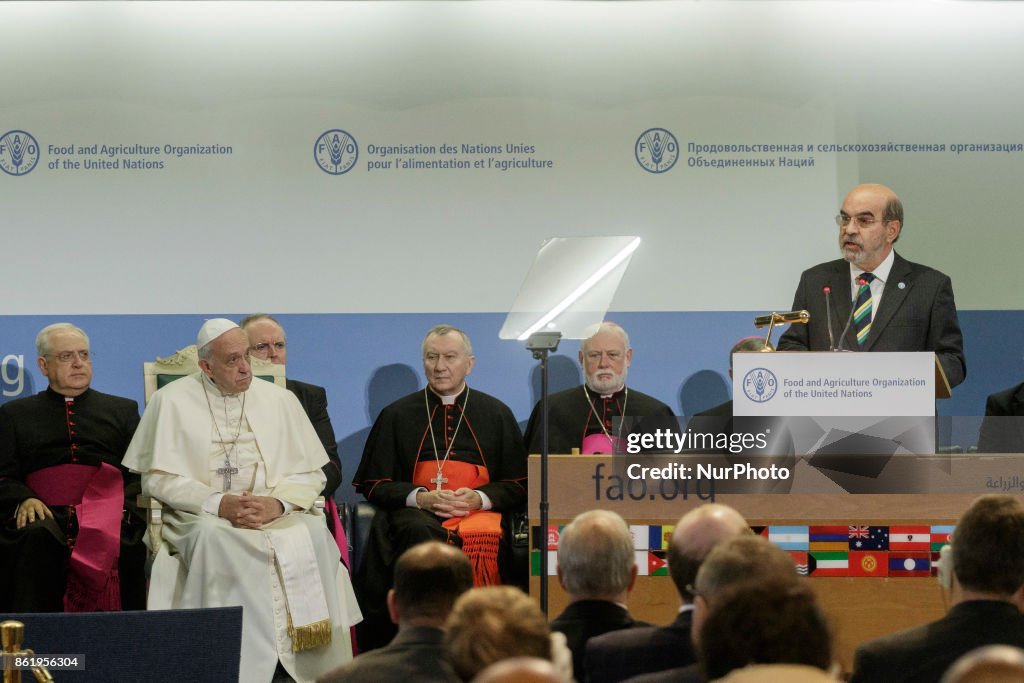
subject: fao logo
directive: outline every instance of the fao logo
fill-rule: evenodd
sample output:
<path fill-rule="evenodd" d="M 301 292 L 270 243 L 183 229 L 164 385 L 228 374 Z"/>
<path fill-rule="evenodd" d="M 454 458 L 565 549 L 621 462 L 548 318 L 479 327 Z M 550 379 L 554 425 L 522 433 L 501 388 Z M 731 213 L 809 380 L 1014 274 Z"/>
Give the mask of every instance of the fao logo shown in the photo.
<path fill-rule="evenodd" d="M 776 376 L 769 370 L 765 368 L 754 368 L 747 373 L 743 378 L 742 387 L 745 395 L 752 401 L 759 403 L 763 403 L 769 401 L 777 392 L 778 384 Z"/>
<path fill-rule="evenodd" d="M 38 143 L 32 135 L 22 130 L 12 130 L 0 136 L 0 168 L 6 173 L 13 176 L 20 176 L 25 175 L 34 169 L 39 159 L 39 150 Z"/>
<path fill-rule="evenodd" d="M 671 169 L 675 164 L 679 155 L 679 147 L 675 136 L 669 131 L 663 128 L 652 128 L 643 132 L 638 138 L 635 144 L 635 156 L 639 165 L 647 171 L 653 173 L 663 173 Z"/>
<path fill-rule="evenodd" d="M 349 171 L 357 161 L 359 152 L 358 144 L 354 138 L 345 131 L 338 129 L 333 129 L 325 132 L 316 140 L 314 147 L 314 158 L 319 167 L 326 173 L 334 175 L 340 175 Z"/>

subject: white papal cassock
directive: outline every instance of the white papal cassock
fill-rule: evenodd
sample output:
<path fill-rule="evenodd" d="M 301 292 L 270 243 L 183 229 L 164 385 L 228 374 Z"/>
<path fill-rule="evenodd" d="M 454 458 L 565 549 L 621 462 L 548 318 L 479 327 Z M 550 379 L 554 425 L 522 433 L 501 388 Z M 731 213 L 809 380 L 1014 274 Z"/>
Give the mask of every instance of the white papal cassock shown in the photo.
<path fill-rule="evenodd" d="M 271 681 L 278 659 L 296 682 L 305 683 L 352 657 L 349 627 L 362 620 L 347 571 L 340 562 L 338 549 L 313 503 L 325 484 L 321 468 L 328 458 L 306 414 L 292 392 L 256 378 L 245 393 L 224 395 L 202 372 L 169 384 L 153 395 L 124 459 L 125 466 L 142 474 L 142 491 L 172 508 L 164 512 L 164 541 L 153 564 L 148 609 L 243 606 L 243 624 L 240 681 Z M 236 528 L 216 514 L 222 492 L 238 494 L 244 491 L 278 498 L 294 509 L 259 530 Z M 313 646 L 329 637 L 330 643 Z"/>

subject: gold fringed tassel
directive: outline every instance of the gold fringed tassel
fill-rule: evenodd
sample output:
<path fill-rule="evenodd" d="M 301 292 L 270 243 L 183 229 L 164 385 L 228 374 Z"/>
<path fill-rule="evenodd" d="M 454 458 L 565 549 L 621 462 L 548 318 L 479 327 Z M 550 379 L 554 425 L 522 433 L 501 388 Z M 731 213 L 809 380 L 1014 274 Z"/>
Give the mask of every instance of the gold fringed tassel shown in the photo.
<path fill-rule="evenodd" d="M 330 619 L 326 619 L 299 627 L 294 627 L 291 621 L 291 617 L 289 614 L 287 632 L 292 641 L 292 652 L 300 652 L 331 643 L 332 639 L 332 627 Z"/>

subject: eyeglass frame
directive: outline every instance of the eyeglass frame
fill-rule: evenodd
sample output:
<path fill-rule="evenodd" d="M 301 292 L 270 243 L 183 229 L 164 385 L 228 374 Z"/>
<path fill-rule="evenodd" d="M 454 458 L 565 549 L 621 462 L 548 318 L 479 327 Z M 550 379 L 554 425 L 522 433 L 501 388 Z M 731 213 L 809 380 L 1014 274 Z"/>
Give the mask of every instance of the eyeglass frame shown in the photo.
<path fill-rule="evenodd" d="M 841 228 L 846 227 L 851 222 L 855 222 L 859 226 L 863 228 L 869 228 L 878 223 L 884 224 L 891 221 L 895 221 L 900 219 L 884 216 L 877 218 L 871 213 L 863 213 L 851 216 L 841 212 L 834 217 L 835 224 Z"/>
<path fill-rule="evenodd" d="M 45 356 L 53 359 L 62 364 L 70 364 L 76 358 L 82 362 L 87 363 L 91 362 L 92 358 L 91 350 L 69 351 L 63 351 L 55 354 L 51 353 Z"/>

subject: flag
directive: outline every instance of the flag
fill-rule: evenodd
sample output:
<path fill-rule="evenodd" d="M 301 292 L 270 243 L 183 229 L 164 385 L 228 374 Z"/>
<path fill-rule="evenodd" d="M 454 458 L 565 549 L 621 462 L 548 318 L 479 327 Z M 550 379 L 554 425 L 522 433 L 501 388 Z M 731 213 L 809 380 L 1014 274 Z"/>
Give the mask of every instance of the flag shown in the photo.
<path fill-rule="evenodd" d="M 849 526 L 849 548 L 851 551 L 882 550 L 889 550 L 889 527 L 881 526 L 858 526 Z"/>
<path fill-rule="evenodd" d="M 540 551 L 534 549 L 531 553 L 531 576 L 540 576 L 540 559 L 541 561 Z M 549 576 L 555 576 L 557 573 L 557 553 L 553 551 L 548 551 L 548 563 L 547 572 Z"/>
<path fill-rule="evenodd" d="M 809 570 L 808 574 L 815 577 L 836 576 L 849 576 L 849 552 L 810 552 L 808 561 L 809 565 Z"/>
<path fill-rule="evenodd" d="M 787 551 L 787 553 L 793 561 L 798 575 L 803 576 L 807 576 L 809 571 L 808 556 L 808 552 L 804 551 Z"/>
<path fill-rule="evenodd" d="M 930 551 L 889 551 L 889 577 L 928 577 L 930 573 Z"/>
<path fill-rule="evenodd" d="M 807 526 L 770 526 L 768 529 L 768 539 L 784 550 L 803 551 L 809 550 L 809 531 Z"/>
<path fill-rule="evenodd" d="M 668 576 L 668 570 L 667 563 L 665 559 L 665 551 L 653 551 L 648 553 L 647 559 L 648 569 L 648 575 L 653 576 Z"/>
<path fill-rule="evenodd" d="M 950 542 L 950 537 L 953 532 L 953 525 L 933 525 L 930 530 L 931 534 L 931 542 L 930 549 L 934 551 L 939 551 L 942 547 Z"/>
<path fill-rule="evenodd" d="M 767 538 L 768 536 L 768 526 L 751 526 L 749 527 L 755 536 L 761 536 Z"/>
<path fill-rule="evenodd" d="M 889 531 L 889 551 L 926 551 L 930 549 L 930 539 L 931 531 L 929 526 L 890 526 Z"/>
<path fill-rule="evenodd" d="M 648 525 L 631 525 L 629 528 L 633 543 L 634 550 L 645 550 L 650 547 L 649 542 L 650 538 Z"/>
<path fill-rule="evenodd" d="M 888 553 L 881 551 L 851 551 L 849 554 L 849 575 L 860 577 L 883 577 L 888 576 Z"/>
<path fill-rule="evenodd" d="M 934 577 L 938 577 L 938 572 L 941 561 L 941 552 L 933 549 L 930 553 L 931 566 L 930 567 L 930 576 Z"/>
<path fill-rule="evenodd" d="M 809 547 L 810 551 L 840 551 L 844 552 L 849 550 L 848 537 L 848 526 L 811 526 L 809 529 Z"/>
<path fill-rule="evenodd" d="M 660 543 L 657 547 L 658 549 L 667 550 L 669 547 L 670 541 L 674 531 L 674 525 L 664 525 L 660 527 L 661 533 L 661 538 Z"/>
<path fill-rule="evenodd" d="M 560 531 L 562 527 L 551 525 L 549 529 L 547 540 L 549 550 L 557 550 Z M 532 550 L 540 550 L 544 540 L 541 534 L 539 525 L 535 525 L 531 527 Z"/>
<path fill-rule="evenodd" d="M 666 549 L 663 531 L 661 526 L 652 525 L 648 527 L 649 535 L 648 548 L 652 550 L 662 550 Z"/>

